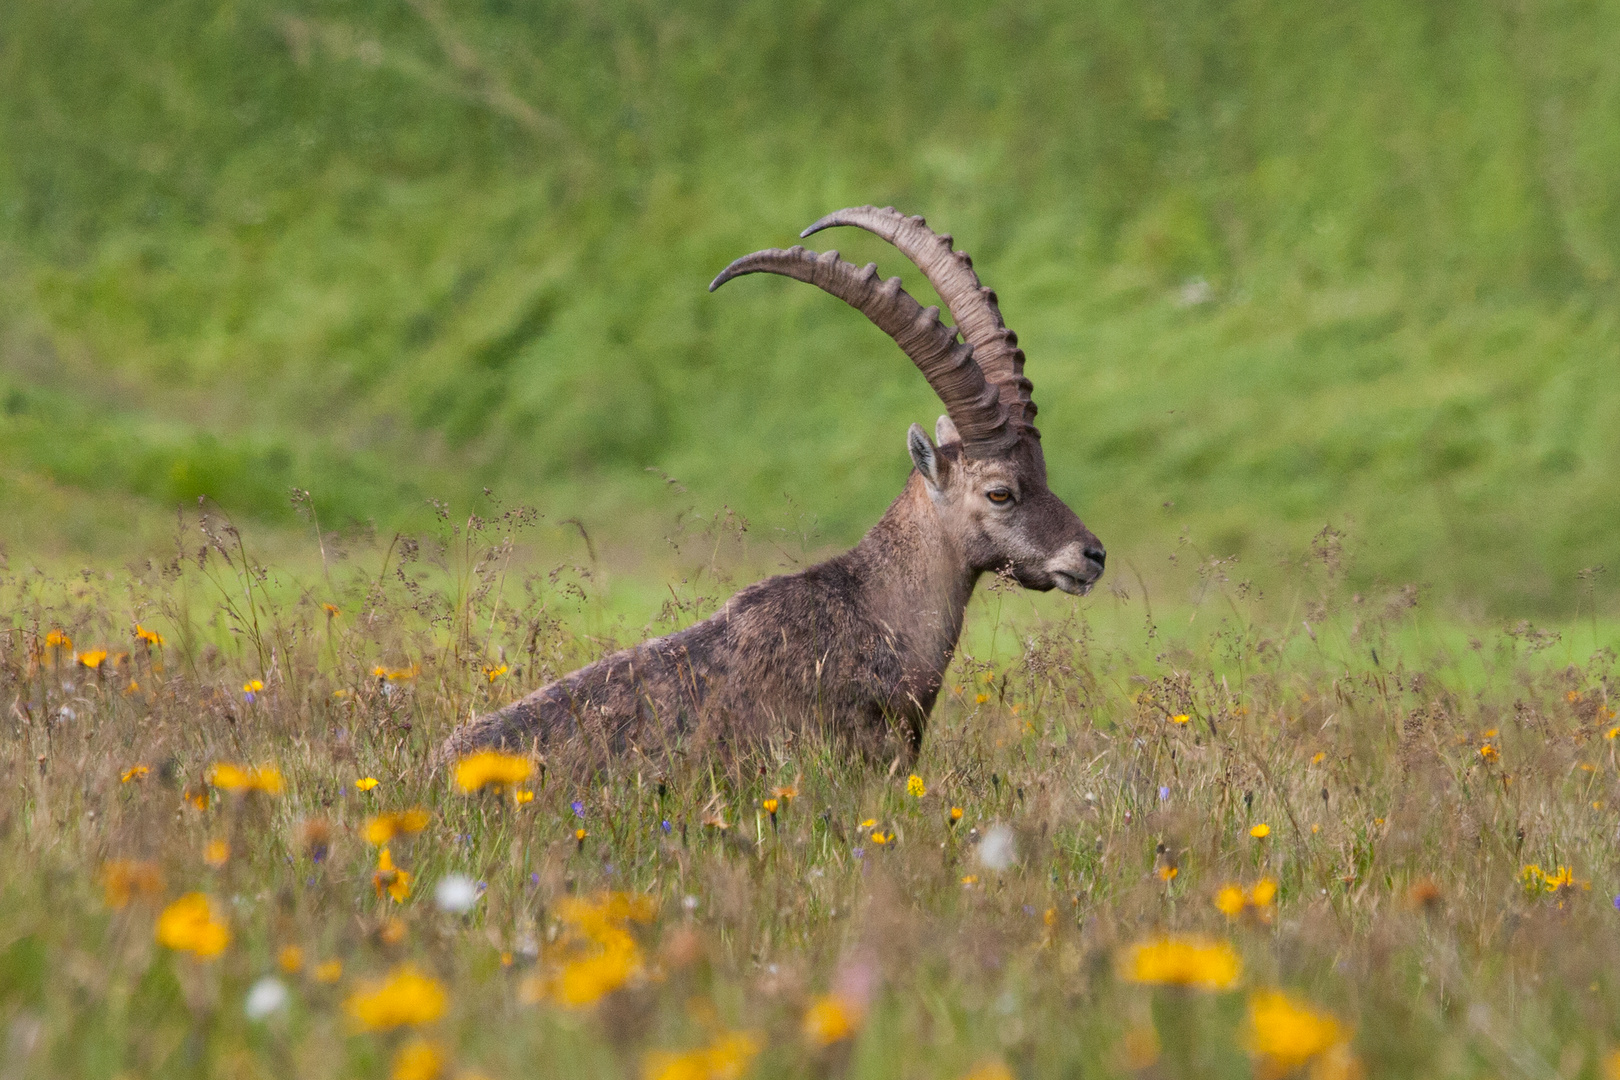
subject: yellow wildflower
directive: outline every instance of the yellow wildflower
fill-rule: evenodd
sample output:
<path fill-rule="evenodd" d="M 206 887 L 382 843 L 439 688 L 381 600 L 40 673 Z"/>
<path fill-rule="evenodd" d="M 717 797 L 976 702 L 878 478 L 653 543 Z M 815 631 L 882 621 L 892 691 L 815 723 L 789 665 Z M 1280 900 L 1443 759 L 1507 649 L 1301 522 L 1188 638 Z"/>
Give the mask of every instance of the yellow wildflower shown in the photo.
<path fill-rule="evenodd" d="M 796 787 L 790 786 L 782 786 L 775 789 L 772 793 L 775 797 L 784 801 L 790 801 L 798 796 L 798 791 Z"/>
<path fill-rule="evenodd" d="M 1190 722 L 1190 714 L 1176 714 L 1170 717 L 1171 722 L 1177 725 L 1184 725 Z"/>
<path fill-rule="evenodd" d="M 76 656 L 77 662 L 88 669 L 97 670 L 107 658 L 108 652 L 105 648 L 85 651 Z"/>
<path fill-rule="evenodd" d="M 409 871 L 399 868 L 393 863 L 389 848 L 383 846 L 379 853 L 378 867 L 373 876 L 373 882 L 376 895 L 380 898 L 385 891 L 397 902 L 403 903 L 410 893 L 412 875 Z"/>
<path fill-rule="evenodd" d="M 1492 744 L 1487 743 L 1480 746 L 1478 751 L 1482 759 L 1486 761 L 1495 761 L 1500 757 L 1498 749 Z"/>
<path fill-rule="evenodd" d="M 315 966 L 311 973 L 316 982 L 324 984 L 332 984 L 341 980 L 343 967 L 341 960 L 333 959 L 321 963 Z"/>
<path fill-rule="evenodd" d="M 1172 865 L 1166 865 L 1158 868 L 1155 872 L 1157 877 L 1162 881 L 1167 883 L 1172 881 L 1179 875 L 1179 868 Z"/>
<path fill-rule="evenodd" d="M 643 1080 L 742 1080 L 761 1047 L 759 1038 L 751 1033 L 733 1032 L 718 1034 L 709 1045 L 685 1052 L 654 1051 L 644 1055 L 641 1072 Z"/>
<path fill-rule="evenodd" d="M 503 664 L 497 666 L 489 665 L 485 665 L 482 670 L 487 682 L 491 684 L 508 671 L 508 667 Z"/>
<path fill-rule="evenodd" d="M 228 925 L 216 918 L 208 897 L 199 892 L 192 892 L 179 898 L 167 906 L 156 921 L 155 936 L 159 943 L 173 950 L 191 952 L 201 958 L 210 959 L 219 956 L 230 943 L 231 937 Z"/>
<path fill-rule="evenodd" d="M 523 789 L 518 789 L 514 791 L 514 802 L 518 805 L 524 805 L 533 801 L 535 796 L 533 790 Z"/>
<path fill-rule="evenodd" d="M 1270 826 L 1264 822 L 1256 825 L 1249 830 L 1249 834 L 1256 839 L 1265 839 L 1270 833 Z"/>
<path fill-rule="evenodd" d="M 336 617 L 341 613 L 339 607 L 331 603 L 323 603 L 322 607 L 329 618 Z"/>
<path fill-rule="evenodd" d="M 1332 1016 L 1315 1010 L 1305 1003 L 1280 990 L 1258 991 L 1250 997 L 1246 1042 L 1247 1048 L 1261 1060 L 1257 1073 L 1263 1077 L 1279 1078 L 1288 1075 L 1347 1039 L 1346 1033 Z"/>
<path fill-rule="evenodd" d="M 296 974 L 303 969 L 304 961 L 304 954 L 302 949 L 295 945 L 286 945 L 279 950 L 277 956 L 277 963 L 281 970 L 288 974 Z"/>
<path fill-rule="evenodd" d="M 906 785 L 907 793 L 915 798 L 921 798 L 925 796 L 926 792 L 926 787 L 921 777 L 916 774 L 911 774 L 908 778 Z"/>
<path fill-rule="evenodd" d="M 363 835 L 368 842 L 381 848 L 399 835 L 420 833 L 430 821 L 430 812 L 420 807 L 403 811 L 386 813 L 370 818 L 364 826 Z"/>
<path fill-rule="evenodd" d="M 603 893 L 589 899 L 567 898 L 559 905 L 558 912 L 565 929 L 552 954 L 549 970 L 524 982 L 523 997 L 531 1001 L 550 998 L 569 1008 L 584 1008 L 645 974 L 642 952 L 627 928 L 628 922 L 649 922 L 657 912 L 650 899 L 619 893 Z"/>
<path fill-rule="evenodd" d="M 410 667 L 402 668 L 389 668 L 379 665 L 373 668 L 372 673 L 375 677 L 392 682 L 405 681 L 416 678 L 420 671 L 420 666 L 413 663 Z"/>
<path fill-rule="evenodd" d="M 1311 759 L 1311 765 L 1320 764 L 1325 758 L 1325 752 L 1319 750 Z"/>
<path fill-rule="evenodd" d="M 865 830 L 875 828 L 879 822 L 874 818 L 869 818 L 860 823 L 859 828 L 861 830 Z"/>
<path fill-rule="evenodd" d="M 980 881 L 978 875 L 970 875 L 972 874 L 963 876 L 960 880 L 961 884 L 965 886 L 971 886 L 976 884 Z"/>
<path fill-rule="evenodd" d="M 1209 990 L 1225 990 L 1235 985 L 1241 972 L 1241 959 L 1228 943 L 1191 935 L 1163 935 L 1131 946 L 1122 959 L 1119 975 L 1127 981 L 1152 985 L 1180 985 Z"/>
<path fill-rule="evenodd" d="M 58 629 L 53 629 L 46 634 L 45 644 L 47 648 L 71 649 L 73 644 L 71 638 L 64 632 Z"/>
<path fill-rule="evenodd" d="M 850 1038 L 859 1030 L 863 1020 L 863 1009 L 855 1002 L 840 995 L 833 994 L 817 997 L 805 1013 L 802 1024 L 802 1032 L 812 1044 L 823 1047 Z"/>
<path fill-rule="evenodd" d="M 766 812 L 774 817 L 778 810 L 780 804 L 776 798 L 767 798 L 762 803 L 762 807 Z"/>
<path fill-rule="evenodd" d="M 964 812 L 962 808 L 954 805 L 950 810 L 949 815 L 950 822 L 954 825 L 962 819 Z"/>
<path fill-rule="evenodd" d="M 456 770 L 456 782 L 463 791 L 470 793 L 491 785 L 501 788 L 516 784 L 526 779 L 533 773 L 534 765 L 529 759 L 492 750 L 482 750 L 463 758 L 458 762 Z"/>
<path fill-rule="evenodd" d="M 250 679 L 242 685 L 242 692 L 249 694 L 256 694 L 263 691 L 266 685 L 259 679 Z"/>
<path fill-rule="evenodd" d="M 222 790 L 245 792 L 258 791 L 273 795 L 278 794 L 284 789 L 284 780 L 279 770 L 272 766 L 246 767 L 227 762 L 217 762 L 207 772 L 207 783 Z"/>
<path fill-rule="evenodd" d="M 102 868 L 101 875 L 105 901 L 110 908 L 123 909 L 135 898 L 155 898 L 162 895 L 164 886 L 161 870 L 155 863 L 122 859 L 108 861 Z"/>
<path fill-rule="evenodd" d="M 135 627 L 135 636 L 138 640 L 146 642 L 150 645 L 161 647 L 165 643 L 165 639 L 159 633 L 145 628 L 137 623 Z"/>
<path fill-rule="evenodd" d="M 146 765 L 137 764 L 124 771 L 121 775 L 121 783 L 128 783 L 132 781 L 144 779 L 149 773 L 149 769 Z"/>
<path fill-rule="evenodd" d="M 1217 891 L 1214 897 L 1214 905 L 1229 919 L 1235 919 L 1241 916 L 1246 906 L 1247 900 L 1243 889 L 1235 884 L 1227 884 Z"/>
<path fill-rule="evenodd" d="M 445 1054 L 438 1043 L 417 1037 L 407 1042 L 395 1053 L 391 1064 L 390 1080 L 437 1080 L 442 1074 L 445 1063 Z"/>
<path fill-rule="evenodd" d="M 438 980 L 423 974 L 413 965 L 407 963 L 394 968 L 386 978 L 368 982 L 345 1000 L 344 1007 L 354 1027 L 363 1031 L 382 1031 L 404 1026 L 430 1023 L 440 1018 L 447 1009 L 447 996 L 444 986 Z"/>
<path fill-rule="evenodd" d="M 892 832 L 886 833 L 875 829 L 871 834 L 871 841 L 875 844 L 882 846 L 891 842 L 895 838 Z"/>
<path fill-rule="evenodd" d="M 368 792 L 379 786 L 380 781 L 373 777 L 368 776 L 360 778 L 355 781 L 355 787 L 362 792 Z"/>
<path fill-rule="evenodd" d="M 215 868 L 223 867 L 229 859 L 231 851 L 230 845 L 225 839 L 215 838 L 205 845 L 203 856 L 204 862 L 208 865 Z"/>
<path fill-rule="evenodd" d="M 1265 908 L 1270 906 L 1275 899 L 1278 889 L 1278 884 L 1276 880 L 1269 877 L 1263 877 L 1250 889 L 1249 902 L 1257 908 Z"/>
<path fill-rule="evenodd" d="M 1609 729 L 1605 732 L 1604 737 L 1609 740 L 1613 740 L 1618 737 L 1620 737 L 1620 726 L 1616 726 Z"/>

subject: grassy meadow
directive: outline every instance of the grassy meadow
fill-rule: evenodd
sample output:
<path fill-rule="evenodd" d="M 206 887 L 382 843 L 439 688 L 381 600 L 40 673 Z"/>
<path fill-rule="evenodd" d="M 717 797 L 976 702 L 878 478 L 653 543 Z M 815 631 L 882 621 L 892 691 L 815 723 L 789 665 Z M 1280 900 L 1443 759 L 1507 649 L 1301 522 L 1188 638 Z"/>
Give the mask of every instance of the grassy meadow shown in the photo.
<path fill-rule="evenodd" d="M 9 746 L 0 816 L 0 988 L 9 1076 L 739 1077 L 1612 1076 L 1620 1061 L 1616 743 L 1615 622 L 1599 618 L 1468 630 L 1413 589 L 1363 595 L 1345 586 L 1355 555 L 1329 532 L 1293 560 L 1286 592 L 1263 592 L 1190 544 L 1163 574 L 1183 587 L 1157 600 L 1129 584 L 1082 601 L 984 589 L 914 773 L 852 758 L 809 729 L 739 757 L 630 755 L 599 768 L 566 747 L 505 762 L 429 765 L 429 751 L 455 723 L 612 647 L 707 614 L 699 562 L 642 625 L 587 566 L 521 571 L 510 560 L 525 514 L 440 523 L 422 542 L 353 544 L 326 571 L 300 580 L 257 563 L 251 543 L 218 514 L 188 517 L 169 558 L 104 574 L 9 573 L 0 586 L 10 624 L 0 639 Z"/>
<path fill-rule="evenodd" d="M 1620 567 L 1620 3 L 1090 3 L 556 0 L 27 0 L 0 5 L 0 507 L 0 1077 L 831 1078 L 1620 1078 Z M 903 355 L 855 312 L 798 283 L 752 278 L 706 293 L 718 269 L 842 206 L 872 203 L 923 213 L 970 252 L 1028 353 L 1053 487 L 1109 546 L 1109 575 L 1083 600 L 983 585 L 915 767 L 855 759 L 808 726 L 747 755 L 631 755 L 598 768 L 573 748 L 436 766 L 429 752 L 458 723 L 614 649 L 705 617 L 741 585 L 855 542 L 906 480 L 905 427 L 941 411 Z M 870 235 L 816 239 L 896 274 L 926 303 L 921 277 Z"/>

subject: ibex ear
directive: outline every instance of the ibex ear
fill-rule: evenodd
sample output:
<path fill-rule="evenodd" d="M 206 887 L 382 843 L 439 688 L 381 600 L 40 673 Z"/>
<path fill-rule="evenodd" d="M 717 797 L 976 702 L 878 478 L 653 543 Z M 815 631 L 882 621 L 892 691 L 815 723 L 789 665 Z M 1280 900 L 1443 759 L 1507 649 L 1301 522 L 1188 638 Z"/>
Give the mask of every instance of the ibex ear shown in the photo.
<path fill-rule="evenodd" d="M 955 443 L 961 441 L 959 433 L 953 421 L 946 415 L 942 415 L 936 420 L 935 435 L 935 440 L 938 445 L 942 446 L 948 443 Z"/>
<path fill-rule="evenodd" d="M 908 430 L 908 450 L 915 466 L 931 490 L 938 492 L 942 488 L 941 463 L 940 458 L 924 430 L 919 424 L 913 423 Z"/>

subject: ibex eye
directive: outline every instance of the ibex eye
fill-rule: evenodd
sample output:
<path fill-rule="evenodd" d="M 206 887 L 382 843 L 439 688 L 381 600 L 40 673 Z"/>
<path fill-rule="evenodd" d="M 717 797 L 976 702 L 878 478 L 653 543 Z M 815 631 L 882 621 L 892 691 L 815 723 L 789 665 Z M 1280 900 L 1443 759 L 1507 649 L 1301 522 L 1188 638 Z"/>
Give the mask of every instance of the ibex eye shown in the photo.
<path fill-rule="evenodd" d="M 1000 505 L 1009 502 L 1012 498 L 1012 494 L 1009 490 L 1002 488 L 989 490 L 986 494 L 987 498 L 993 503 Z"/>

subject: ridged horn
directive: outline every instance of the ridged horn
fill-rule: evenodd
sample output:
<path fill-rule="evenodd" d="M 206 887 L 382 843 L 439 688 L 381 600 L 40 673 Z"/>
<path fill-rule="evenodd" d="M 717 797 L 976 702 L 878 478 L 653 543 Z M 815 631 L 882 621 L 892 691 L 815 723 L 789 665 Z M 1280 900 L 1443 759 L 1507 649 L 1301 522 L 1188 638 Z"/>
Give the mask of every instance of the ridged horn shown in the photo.
<path fill-rule="evenodd" d="M 946 304 L 962 338 L 974 347 L 974 356 L 987 381 L 998 388 L 1013 430 L 1026 429 L 1039 438 L 1032 422 L 1037 410 L 1032 398 L 1032 384 L 1024 374 L 1025 355 L 1017 344 L 1017 336 L 1003 321 L 994 291 L 981 285 L 967 253 L 952 251 L 952 236 L 931 231 L 922 216 L 905 216 L 892 207 L 863 206 L 841 210 L 821 218 L 802 233 L 803 238 L 833 226 L 854 226 L 868 230 L 891 243 L 915 263 Z"/>
<path fill-rule="evenodd" d="M 916 365 L 944 405 L 963 440 L 964 453 L 978 458 L 998 456 L 1018 440 L 1017 430 L 1010 423 L 998 388 L 988 382 L 974 358 L 974 346 L 956 341 L 956 332 L 941 322 L 938 307 L 923 308 L 903 288 L 899 277 L 880 280 L 874 263 L 860 269 L 841 259 L 835 250 L 819 254 L 797 245 L 787 250 L 768 249 L 740 257 L 723 270 L 708 287 L 711 292 L 733 278 L 752 273 L 775 273 L 814 285 L 853 306 L 889 335 Z"/>

